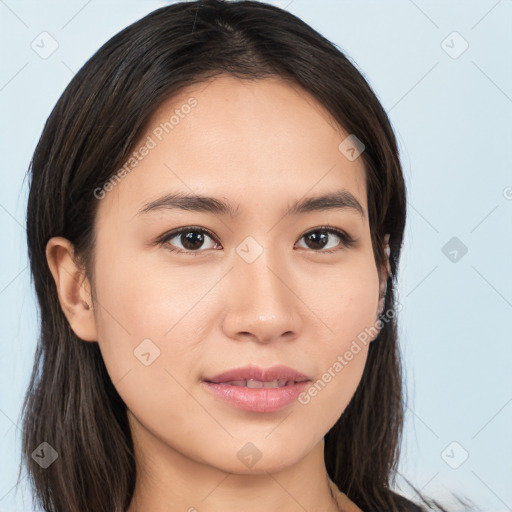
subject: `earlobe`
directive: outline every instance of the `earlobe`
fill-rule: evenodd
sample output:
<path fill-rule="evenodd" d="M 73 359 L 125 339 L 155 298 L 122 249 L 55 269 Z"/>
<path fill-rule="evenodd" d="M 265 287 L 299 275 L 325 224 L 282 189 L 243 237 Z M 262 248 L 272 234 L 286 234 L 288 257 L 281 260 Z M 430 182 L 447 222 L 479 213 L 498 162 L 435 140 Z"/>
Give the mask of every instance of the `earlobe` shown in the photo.
<path fill-rule="evenodd" d="M 387 289 L 387 281 L 391 273 L 391 269 L 389 260 L 390 254 L 389 239 L 390 235 L 386 234 L 384 237 L 384 244 L 385 242 L 384 251 L 386 256 L 385 267 L 384 265 L 385 270 L 381 273 L 384 275 L 380 278 L 379 297 L 377 312 L 377 317 L 378 319 L 383 312 L 384 308 Z"/>
<path fill-rule="evenodd" d="M 391 274 L 390 256 L 391 252 L 389 244 L 390 235 L 389 233 L 384 236 L 384 240 L 385 244 L 384 250 L 386 257 L 386 274 L 387 272 L 386 279 L 385 277 L 387 283 L 387 279 Z"/>
<path fill-rule="evenodd" d="M 82 268 L 76 263 L 73 246 L 70 241 L 62 237 L 53 237 L 48 242 L 46 248 L 46 256 L 51 273 L 54 279 L 61 307 L 72 329 L 79 338 L 85 341 L 97 341 L 97 334 L 89 283 Z"/>
<path fill-rule="evenodd" d="M 383 312 L 385 303 L 385 302 L 387 287 L 386 283 L 385 285 L 384 283 L 384 288 L 380 290 L 378 307 L 377 312 L 377 317 L 378 319 Z"/>

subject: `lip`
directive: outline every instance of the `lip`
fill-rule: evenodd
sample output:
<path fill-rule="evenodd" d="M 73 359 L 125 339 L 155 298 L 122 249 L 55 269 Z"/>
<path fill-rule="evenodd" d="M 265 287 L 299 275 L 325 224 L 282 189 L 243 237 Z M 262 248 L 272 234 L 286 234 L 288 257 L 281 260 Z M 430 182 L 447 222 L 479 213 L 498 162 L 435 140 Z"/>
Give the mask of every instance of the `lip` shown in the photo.
<path fill-rule="evenodd" d="M 254 366 L 249 366 L 230 370 L 209 378 L 204 379 L 204 384 L 207 390 L 215 396 L 235 408 L 251 412 L 266 413 L 276 412 L 297 401 L 298 396 L 308 385 L 311 381 L 307 376 L 291 368 L 280 365 L 265 369 Z M 251 379 L 261 381 L 285 380 L 294 382 L 278 388 L 250 388 L 228 384 L 227 382 Z"/>
<path fill-rule="evenodd" d="M 269 368 L 261 368 L 255 365 L 251 365 L 240 368 L 232 369 L 212 377 L 205 378 L 204 381 L 213 383 L 217 383 L 251 379 L 261 381 L 271 381 L 285 379 L 289 381 L 303 381 L 310 380 L 309 377 L 294 369 L 286 366 L 280 365 L 273 366 Z"/>

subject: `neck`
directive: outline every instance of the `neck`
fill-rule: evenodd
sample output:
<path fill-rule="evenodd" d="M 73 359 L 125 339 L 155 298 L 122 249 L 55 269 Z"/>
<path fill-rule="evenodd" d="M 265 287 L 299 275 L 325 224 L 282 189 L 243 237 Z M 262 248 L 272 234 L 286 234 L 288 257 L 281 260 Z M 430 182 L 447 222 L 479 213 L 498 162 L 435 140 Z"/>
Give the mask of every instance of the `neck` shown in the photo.
<path fill-rule="evenodd" d="M 204 512 L 238 512 L 242 510 L 246 512 L 302 512 L 306 510 L 321 510 L 325 512 L 339 512 L 337 501 L 333 496 L 323 457 L 324 444 L 323 439 L 301 459 L 291 466 L 279 469 L 265 468 L 264 464 L 256 464 L 250 473 L 244 474 L 233 473 L 191 458 L 171 447 L 155 437 L 140 424 L 133 424 L 132 433 L 136 450 L 137 479 L 132 500 L 127 512 Z"/>

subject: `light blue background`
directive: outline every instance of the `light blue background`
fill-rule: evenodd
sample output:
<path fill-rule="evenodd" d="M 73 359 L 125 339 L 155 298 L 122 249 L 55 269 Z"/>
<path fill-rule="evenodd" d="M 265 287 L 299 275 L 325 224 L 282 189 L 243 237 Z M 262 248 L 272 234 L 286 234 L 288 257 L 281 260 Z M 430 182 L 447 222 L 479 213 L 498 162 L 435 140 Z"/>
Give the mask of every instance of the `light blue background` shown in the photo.
<path fill-rule="evenodd" d="M 446 499 L 450 491 L 470 497 L 486 512 L 512 511 L 512 388 L 511 384 L 512 254 L 512 0 L 451 1 L 402 0 L 386 1 L 283 0 L 275 3 L 302 18 L 347 53 L 365 75 L 388 112 L 399 140 L 408 190 L 409 211 L 399 289 L 401 342 L 407 369 L 408 413 L 400 472 L 430 496 Z M 39 317 L 28 271 L 24 230 L 27 186 L 24 175 L 48 114 L 72 76 L 103 43 L 127 25 L 165 3 L 152 0 L 91 1 L 77 0 L 56 2 L 0 0 L 0 40 L 2 51 L 0 71 L 1 145 L 0 150 L 0 219 L 2 242 L 0 285 L 0 308 L 2 331 L 0 350 L 0 512 L 32 511 L 30 493 L 24 486 L 15 494 L 21 432 L 16 423 L 32 366 Z M 30 44 L 44 30 L 58 42 L 58 49 L 47 59 L 40 58 Z M 440 43 L 455 30 L 470 44 L 456 60 L 448 55 Z M 454 235 L 468 247 L 468 253 L 454 263 L 441 250 Z M 461 48 L 462 41 L 452 36 L 446 41 L 452 54 Z M 457 463 L 466 451 L 470 457 L 456 470 L 445 462 Z M 406 495 L 412 496 L 399 475 L 398 482 Z"/>

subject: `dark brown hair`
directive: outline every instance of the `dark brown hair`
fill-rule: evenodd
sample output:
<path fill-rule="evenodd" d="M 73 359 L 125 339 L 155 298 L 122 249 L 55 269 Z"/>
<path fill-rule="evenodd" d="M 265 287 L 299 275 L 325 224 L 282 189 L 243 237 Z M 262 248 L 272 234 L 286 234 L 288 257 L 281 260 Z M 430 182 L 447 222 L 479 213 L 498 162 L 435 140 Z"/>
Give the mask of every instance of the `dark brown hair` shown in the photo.
<path fill-rule="evenodd" d="M 390 232 L 391 266 L 384 311 L 396 311 L 394 291 L 406 216 L 406 195 L 396 140 L 386 114 L 364 77 L 338 48 L 298 18 L 282 9 L 255 1 L 226 2 L 219 0 L 181 2 L 156 10 L 119 33 L 102 46 L 78 72 L 60 98 L 47 121 L 31 162 L 27 223 L 28 246 L 31 270 L 40 308 L 41 330 L 31 379 L 23 407 L 23 460 L 35 492 L 35 500 L 48 512 L 124 512 L 130 503 L 136 478 L 133 446 L 124 404 L 107 373 L 97 343 L 85 342 L 76 337 L 61 309 L 54 282 L 44 254 L 49 238 L 60 235 L 71 241 L 88 277 L 92 277 L 92 258 L 97 200 L 93 191 L 102 185 L 123 165 L 157 107 L 185 87 L 225 73 L 250 80 L 277 76 L 308 92 L 329 111 L 338 124 L 365 144 L 364 158 L 370 228 L 375 260 L 379 269 L 385 262 L 383 235 Z M 391 491 L 398 460 L 404 407 L 396 324 L 394 315 L 371 345 L 360 385 L 342 416 L 325 437 L 325 463 L 331 479 L 365 512 L 415 510 L 413 504 Z M 60 456 L 47 470 L 39 466 L 30 455 L 43 442 L 48 442 Z"/>

